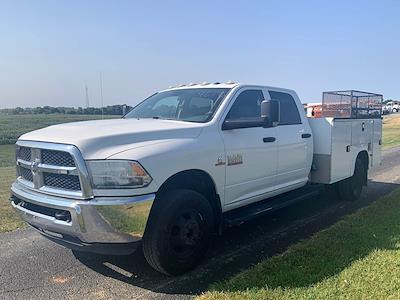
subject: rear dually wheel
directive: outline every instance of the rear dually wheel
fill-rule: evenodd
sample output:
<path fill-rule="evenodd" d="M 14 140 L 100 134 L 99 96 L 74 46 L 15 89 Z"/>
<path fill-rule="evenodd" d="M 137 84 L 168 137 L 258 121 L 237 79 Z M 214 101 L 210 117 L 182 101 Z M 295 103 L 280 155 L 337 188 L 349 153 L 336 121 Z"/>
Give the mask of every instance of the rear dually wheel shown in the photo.
<path fill-rule="evenodd" d="M 359 198 L 361 194 L 363 186 L 366 185 L 368 168 L 364 161 L 359 157 L 356 158 L 355 168 L 353 176 L 347 179 L 341 181 L 336 184 L 337 194 L 341 200 L 349 201 L 353 201 Z"/>

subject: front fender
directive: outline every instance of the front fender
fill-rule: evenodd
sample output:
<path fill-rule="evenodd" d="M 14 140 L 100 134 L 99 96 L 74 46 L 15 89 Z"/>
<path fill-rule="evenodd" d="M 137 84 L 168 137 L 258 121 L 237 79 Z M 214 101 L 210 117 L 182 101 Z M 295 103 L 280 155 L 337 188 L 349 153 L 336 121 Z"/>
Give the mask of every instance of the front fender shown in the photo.
<path fill-rule="evenodd" d="M 225 171 L 225 165 L 217 164 L 218 158 L 225 158 L 224 147 L 220 135 L 215 131 L 211 131 L 196 138 L 174 139 L 164 141 L 156 145 L 152 145 L 125 151 L 111 156 L 110 159 L 118 159 L 137 160 L 149 173 L 152 177 L 154 182 L 149 187 L 142 189 L 137 189 L 137 194 L 155 193 L 165 181 L 172 176 L 180 172 L 192 169 L 202 170 L 210 175 L 216 186 L 216 190 L 222 200 L 224 197 Z"/>

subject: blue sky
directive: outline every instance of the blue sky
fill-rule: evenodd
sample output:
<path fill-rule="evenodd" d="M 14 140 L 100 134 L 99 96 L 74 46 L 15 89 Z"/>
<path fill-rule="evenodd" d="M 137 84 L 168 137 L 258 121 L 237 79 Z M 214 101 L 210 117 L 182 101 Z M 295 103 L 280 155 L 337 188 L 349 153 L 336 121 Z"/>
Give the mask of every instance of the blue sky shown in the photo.
<path fill-rule="evenodd" d="M 322 90 L 355 89 L 384 93 L 385 98 L 400 98 L 400 1 L 192 1 L 10 1 L 0 0 L 0 107 L 51 105 L 58 106 L 85 106 L 85 83 L 88 87 L 91 105 L 100 106 L 99 73 L 103 76 L 104 104 L 123 103 L 134 104 L 155 91 L 178 83 L 233 80 L 239 82 L 271 85 L 295 89 L 303 102 L 320 101 Z"/>

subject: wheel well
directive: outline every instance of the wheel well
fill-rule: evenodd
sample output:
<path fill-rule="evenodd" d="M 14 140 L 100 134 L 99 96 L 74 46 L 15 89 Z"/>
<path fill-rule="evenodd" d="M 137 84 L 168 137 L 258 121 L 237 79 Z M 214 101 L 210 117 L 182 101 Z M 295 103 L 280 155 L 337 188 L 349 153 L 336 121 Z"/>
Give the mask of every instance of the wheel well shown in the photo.
<path fill-rule="evenodd" d="M 168 191 L 176 189 L 188 189 L 193 190 L 203 195 L 207 199 L 211 206 L 214 214 L 215 226 L 215 231 L 220 231 L 222 224 L 222 211 L 220 199 L 217 193 L 214 181 L 209 174 L 201 170 L 186 170 L 173 175 L 164 182 L 159 189 L 156 194 L 156 202 L 159 196 Z"/>

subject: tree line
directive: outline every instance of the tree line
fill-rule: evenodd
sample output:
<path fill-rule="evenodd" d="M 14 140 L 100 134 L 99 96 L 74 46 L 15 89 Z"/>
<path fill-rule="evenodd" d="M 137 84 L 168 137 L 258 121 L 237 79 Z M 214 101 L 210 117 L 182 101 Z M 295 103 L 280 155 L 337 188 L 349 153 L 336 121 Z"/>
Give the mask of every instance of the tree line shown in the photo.
<path fill-rule="evenodd" d="M 34 107 L 32 108 L 28 107 L 24 108 L 20 107 L 12 108 L 0 109 L 0 114 L 12 115 L 33 114 L 61 114 L 84 115 L 122 115 L 125 111 L 125 113 L 132 109 L 132 107 L 127 105 L 110 105 L 112 106 L 98 107 L 89 107 L 85 108 L 79 107 L 56 107 L 50 106 Z"/>

